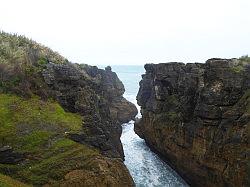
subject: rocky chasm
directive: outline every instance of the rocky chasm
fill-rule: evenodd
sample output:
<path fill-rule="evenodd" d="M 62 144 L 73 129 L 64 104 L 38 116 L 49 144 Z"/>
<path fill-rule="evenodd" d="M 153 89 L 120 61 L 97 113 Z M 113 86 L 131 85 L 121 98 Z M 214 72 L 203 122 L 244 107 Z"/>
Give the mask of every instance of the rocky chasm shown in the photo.
<path fill-rule="evenodd" d="M 122 131 L 121 124 L 133 119 L 137 113 L 137 108 L 123 97 L 124 87 L 122 83 L 109 66 L 104 69 L 99 69 L 94 66 L 72 63 L 54 51 L 25 37 L 0 32 L 0 186 L 62 186 L 127 187 L 136 186 L 128 170 L 123 163 L 124 157 L 123 149 L 120 139 Z M 250 71 L 249 62 L 241 59 L 210 59 L 204 64 L 197 63 L 193 64 L 173 63 L 145 65 L 146 73 L 140 83 L 140 89 L 137 96 L 138 103 L 141 107 L 142 118 L 137 120 L 135 124 L 135 131 L 153 150 L 159 154 L 180 174 L 193 186 L 249 186 L 249 150 L 250 92 Z"/>
<path fill-rule="evenodd" d="M 180 174 L 193 186 L 249 186 L 249 138 L 250 116 L 250 63 L 246 61 L 237 59 L 209 59 L 205 64 L 197 63 L 185 63 L 145 64 L 146 73 L 142 77 L 140 84 L 140 88 L 137 98 L 138 103 L 141 107 L 142 118 L 135 123 L 135 131 L 152 149 L 158 153 Z"/>

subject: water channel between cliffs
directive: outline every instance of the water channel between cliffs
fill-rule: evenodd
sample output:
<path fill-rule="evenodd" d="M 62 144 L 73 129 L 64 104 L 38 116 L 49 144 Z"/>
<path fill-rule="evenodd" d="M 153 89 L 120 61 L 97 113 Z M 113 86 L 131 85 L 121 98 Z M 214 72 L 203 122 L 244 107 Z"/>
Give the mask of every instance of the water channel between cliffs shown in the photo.
<path fill-rule="evenodd" d="M 188 186 L 182 178 L 153 152 L 150 149 L 145 143 L 145 141 L 135 134 L 134 129 L 134 122 L 130 121 L 129 123 L 123 124 L 123 132 L 121 138 L 124 150 L 125 156 L 125 164 L 129 170 L 135 182 L 137 187 L 151 187 L 155 186 L 160 187 L 171 187 Z M 119 78 L 123 83 L 125 87 L 125 92 L 124 97 L 128 100 L 135 104 L 139 110 L 139 106 L 136 103 L 136 95 L 138 91 L 139 87 L 139 81 L 141 80 L 141 76 L 144 72 L 143 66 L 112 66 L 112 70 L 117 73 Z M 140 117 L 140 114 L 137 115 Z"/>

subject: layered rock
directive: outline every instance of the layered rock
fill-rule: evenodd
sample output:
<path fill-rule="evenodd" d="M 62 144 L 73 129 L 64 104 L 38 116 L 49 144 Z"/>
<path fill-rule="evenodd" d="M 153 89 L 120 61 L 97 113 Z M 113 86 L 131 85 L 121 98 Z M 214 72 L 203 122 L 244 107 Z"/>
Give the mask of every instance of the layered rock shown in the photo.
<path fill-rule="evenodd" d="M 163 156 L 171 166 L 177 170 L 192 186 L 247 186 L 249 183 L 248 168 L 249 154 L 249 145 L 248 140 L 249 136 L 250 116 L 250 67 L 249 63 L 235 59 L 210 59 L 204 64 L 197 63 L 189 64 L 179 63 L 149 64 L 145 64 L 146 74 L 142 76 L 142 80 L 140 83 L 140 88 L 137 98 L 138 103 L 141 107 L 142 118 L 135 123 L 135 131 L 140 137 L 144 138 L 147 144 L 154 150 Z"/>
<path fill-rule="evenodd" d="M 84 126 L 85 130 L 80 134 L 70 134 L 71 138 L 78 142 L 86 142 L 101 149 L 106 156 L 112 155 L 114 157 L 124 157 L 120 138 L 122 131 L 121 124 L 133 119 L 137 113 L 136 107 L 122 96 L 125 90 L 124 86 L 117 76 L 116 73 L 111 71 L 111 68 L 106 68 L 106 70 L 99 69 L 94 66 L 73 64 L 69 63 L 63 64 L 57 64 L 50 62 L 42 72 L 45 81 L 50 89 L 50 95 L 53 95 L 64 108 L 71 112 L 76 112 L 84 116 Z"/>
<path fill-rule="evenodd" d="M 99 69 L 96 67 L 86 66 L 86 64 L 84 68 L 90 76 L 97 82 L 99 82 L 100 87 L 102 91 L 101 91 L 108 102 L 109 110 L 112 119 L 115 121 L 119 124 L 125 123 L 129 121 L 134 118 L 137 114 L 138 112 L 136 106 L 130 102 L 127 101 L 123 96 L 125 89 L 123 83 L 120 81 L 115 72 L 112 72 L 110 65 L 106 67 L 105 70 Z"/>

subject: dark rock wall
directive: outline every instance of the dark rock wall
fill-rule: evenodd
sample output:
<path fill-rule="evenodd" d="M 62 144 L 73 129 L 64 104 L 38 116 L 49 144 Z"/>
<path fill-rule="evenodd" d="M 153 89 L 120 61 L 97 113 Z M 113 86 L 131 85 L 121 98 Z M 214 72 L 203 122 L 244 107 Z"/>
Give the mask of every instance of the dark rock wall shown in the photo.
<path fill-rule="evenodd" d="M 72 134 L 71 138 L 77 142 L 88 143 L 102 150 L 105 155 L 115 157 L 124 157 L 123 150 L 120 140 L 120 136 L 122 132 L 121 123 L 128 122 L 129 120 L 134 118 L 137 113 L 136 107 L 122 96 L 125 90 L 124 86 L 117 76 L 116 73 L 111 71 L 111 68 L 106 68 L 106 70 L 99 69 L 94 66 L 73 64 L 69 63 L 65 64 L 60 64 L 49 63 L 43 73 L 44 80 L 49 85 L 50 89 L 51 95 L 58 100 L 61 105 L 69 111 L 79 113 L 84 117 L 84 121 L 82 134 Z M 124 113 L 127 115 L 122 115 Z"/>
<path fill-rule="evenodd" d="M 140 137 L 144 138 L 149 146 L 159 153 L 193 186 L 248 186 L 248 174 L 249 146 L 248 142 L 250 121 L 250 66 L 247 62 L 243 62 L 236 59 L 210 59 L 204 64 L 197 63 L 191 64 L 176 63 L 154 64 L 145 64 L 146 74 L 142 76 L 142 80 L 140 83 L 140 88 L 137 98 L 138 103 L 141 107 L 142 119 L 138 120 L 135 125 L 135 131 Z"/>

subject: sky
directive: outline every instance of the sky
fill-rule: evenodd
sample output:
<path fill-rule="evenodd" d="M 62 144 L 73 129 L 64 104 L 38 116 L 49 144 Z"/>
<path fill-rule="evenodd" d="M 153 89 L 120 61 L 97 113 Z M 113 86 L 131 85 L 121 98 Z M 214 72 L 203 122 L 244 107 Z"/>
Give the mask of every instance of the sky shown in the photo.
<path fill-rule="evenodd" d="M 72 62 L 83 63 L 94 65 L 112 65 L 116 64 L 139 65 L 147 63 L 161 63 L 173 61 L 186 62 L 203 62 L 212 57 L 229 58 L 238 57 L 242 55 L 250 54 L 250 0 L 1 0 L 0 13 L 0 30 L 24 35 L 55 50 Z"/>

